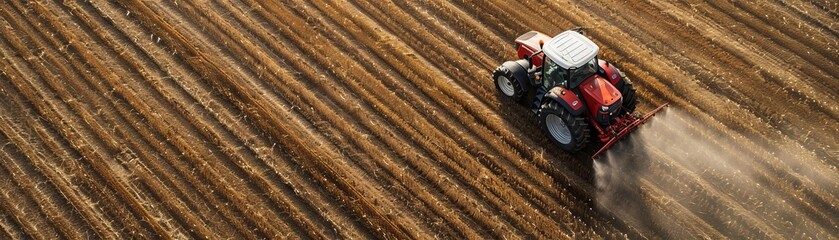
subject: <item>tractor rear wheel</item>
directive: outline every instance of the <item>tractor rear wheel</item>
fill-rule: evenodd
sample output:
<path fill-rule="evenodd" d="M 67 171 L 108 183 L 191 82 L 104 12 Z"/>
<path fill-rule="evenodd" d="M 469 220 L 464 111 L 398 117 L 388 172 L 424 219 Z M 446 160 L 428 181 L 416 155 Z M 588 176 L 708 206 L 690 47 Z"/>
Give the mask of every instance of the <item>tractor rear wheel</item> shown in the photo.
<path fill-rule="evenodd" d="M 633 85 L 630 79 L 626 76 L 622 76 L 624 83 L 620 90 L 623 98 L 622 102 L 622 106 L 623 110 L 629 113 L 633 113 L 636 107 L 637 103 L 636 90 Z"/>
<path fill-rule="evenodd" d="M 539 114 L 540 123 L 544 131 L 548 133 L 553 142 L 568 151 L 573 152 L 579 151 L 588 143 L 589 133 L 589 129 L 588 124 L 583 117 L 574 116 L 559 103 L 552 99 L 546 99 L 542 105 Z"/>
<path fill-rule="evenodd" d="M 501 91 L 501 93 L 517 102 L 520 102 L 525 94 L 525 92 L 519 81 L 515 78 L 512 72 L 504 66 L 500 66 L 494 71 L 493 75 L 493 79 L 497 88 Z"/>

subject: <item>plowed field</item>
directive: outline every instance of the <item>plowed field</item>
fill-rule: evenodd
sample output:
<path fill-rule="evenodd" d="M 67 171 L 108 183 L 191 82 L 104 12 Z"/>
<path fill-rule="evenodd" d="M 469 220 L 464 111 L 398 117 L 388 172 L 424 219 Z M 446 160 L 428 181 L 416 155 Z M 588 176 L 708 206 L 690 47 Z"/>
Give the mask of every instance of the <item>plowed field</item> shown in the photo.
<path fill-rule="evenodd" d="M 539 239 L 684 238 L 836 239 L 839 235 L 839 3 L 833 1 L 666 1 L 471 1 L 259 0 L 139 1 L 13 0 L 0 3 L 0 239 L 115 238 L 400 238 L 535 238 Z M 639 113 L 669 101 L 671 107 L 618 146 L 600 163 L 588 158 L 597 145 L 578 154 L 565 153 L 550 143 L 527 107 L 501 97 L 490 79 L 491 70 L 514 57 L 513 38 L 532 29 L 553 35 L 577 25 L 601 47 L 600 57 L 614 63 L 633 80 L 639 92 Z"/>

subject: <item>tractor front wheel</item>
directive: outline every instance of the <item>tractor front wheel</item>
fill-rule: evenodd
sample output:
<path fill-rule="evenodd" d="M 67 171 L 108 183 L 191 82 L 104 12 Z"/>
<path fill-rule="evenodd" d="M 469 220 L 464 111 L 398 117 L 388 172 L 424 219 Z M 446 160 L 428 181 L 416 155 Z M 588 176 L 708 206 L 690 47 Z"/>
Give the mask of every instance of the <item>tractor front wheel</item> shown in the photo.
<path fill-rule="evenodd" d="M 497 88 L 506 96 L 512 98 L 515 102 L 520 102 L 525 94 L 525 92 L 519 81 L 515 78 L 512 72 L 504 66 L 500 66 L 494 71 L 493 75 L 493 79 Z"/>
<path fill-rule="evenodd" d="M 636 107 L 637 103 L 636 90 L 633 85 L 631 81 L 628 77 L 622 75 L 624 83 L 620 90 L 623 98 L 622 101 L 622 106 L 623 110 L 629 113 L 633 113 Z"/>
<path fill-rule="evenodd" d="M 574 116 L 556 101 L 552 99 L 546 99 L 542 105 L 539 113 L 539 117 L 542 128 L 552 140 L 556 144 L 568 151 L 573 152 L 579 151 L 588 143 L 589 131 L 588 124 L 583 117 Z"/>

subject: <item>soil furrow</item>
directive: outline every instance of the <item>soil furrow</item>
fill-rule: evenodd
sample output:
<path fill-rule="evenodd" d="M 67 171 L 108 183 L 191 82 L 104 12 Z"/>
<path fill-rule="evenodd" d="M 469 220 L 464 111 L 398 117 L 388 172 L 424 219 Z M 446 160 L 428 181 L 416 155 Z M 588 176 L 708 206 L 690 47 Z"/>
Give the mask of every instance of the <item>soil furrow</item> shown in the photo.
<path fill-rule="evenodd" d="M 822 125 L 813 125 L 801 123 L 807 121 L 827 121 L 832 118 L 830 112 L 834 112 L 837 108 L 833 107 L 824 108 L 820 107 L 814 108 L 808 104 L 808 102 L 802 99 L 801 90 L 794 90 L 780 80 L 778 80 L 776 87 L 771 87 L 776 89 L 776 95 L 784 96 L 785 98 L 798 99 L 798 101 L 790 101 L 786 104 L 777 106 L 785 108 L 773 114 L 762 115 L 761 119 L 769 122 L 775 128 L 783 129 L 788 135 L 793 136 L 803 135 L 807 132 L 802 132 L 801 128 L 794 126 L 811 126 L 815 127 L 822 126 L 824 130 L 835 132 L 837 131 L 836 126 Z M 668 3 L 658 2 L 652 2 L 659 7 L 672 10 L 666 12 L 674 14 L 681 21 L 687 21 L 692 25 L 697 25 L 697 28 L 705 31 L 709 38 L 717 38 L 714 36 L 724 36 L 731 35 L 720 33 L 727 30 L 723 26 L 715 25 L 705 25 L 707 24 L 676 10 L 677 8 Z M 760 57 L 755 57 L 753 52 L 742 45 L 737 43 L 716 41 L 715 43 L 730 52 L 737 52 L 746 55 L 733 55 L 742 60 L 745 59 L 760 59 Z M 746 85 L 738 88 L 738 90 L 747 92 L 751 97 L 757 97 L 766 98 L 774 95 L 768 95 L 763 91 L 759 91 L 747 82 L 741 81 L 734 81 L 734 79 L 727 79 L 729 84 Z M 816 144 L 811 149 L 816 150 L 817 153 L 822 152 L 817 150 L 824 148 L 823 144 L 835 142 L 833 139 L 828 141 L 836 136 L 826 135 L 825 131 L 811 131 L 819 136 L 818 141 L 814 141 L 809 145 Z M 752 79 L 763 79 L 768 77 L 771 79 L 794 79 L 795 77 L 789 76 L 778 78 L 776 74 L 780 74 L 778 68 L 765 69 L 758 72 Z M 810 109 L 825 113 L 825 115 L 817 114 L 807 115 L 807 118 L 798 119 L 792 118 L 786 118 L 784 112 L 797 111 L 810 111 Z M 763 100 L 755 104 L 757 106 L 771 102 L 771 100 Z M 809 85 L 799 83 L 795 86 L 807 86 L 812 89 Z M 818 100 L 814 104 L 823 104 L 822 100 Z M 793 117 L 797 115 L 789 113 Z M 809 144 L 801 144 L 805 146 Z"/>
<path fill-rule="evenodd" d="M 697 9 L 703 9 L 717 21 L 720 25 L 731 26 L 733 32 L 752 42 L 752 49 L 762 49 L 778 60 L 770 61 L 760 61 L 777 63 L 775 68 L 789 67 L 791 61 L 794 67 L 788 70 L 793 74 L 800 77 L 801 81 L 809 83 L 805 86 L 801 86 L 801 91 L 811 99 L 820 103 L 826 100 L 838 98 L 835 91 L 839 91 L 839 84 L 832 81 L 823 81 L 826 79 L 839 74 L 839 68 L 836 64 L 839 59 L 826 59 L 837 55 L 830 52 L 839 50 L 821 49 L 812 49 L 807 46 L 827 45 L 823 43 L 801 43 L 801 41 L 808 39 L 806 35 L 793 39 L 775 27 L 786 24 L 779 24 L 767 25 L 765 21 L 756 20 L 754 16 L 742 16 L 749 13 L 734 14 L 726 12 L 735 9 L 743 9 L 743 7 L 733 6 L 722 2 L 718 3 L 709 2 L 710 10 L 703 6 Z M 794 85 L 799 85 L 795 78 L 785 78 Z M 822 51 L 828 51 L 827 56 L 822 55 Z M 818 108 L 831 109 L 826 106 L 822 105 Z M 808 94 L 816 90 L 816 94 Z M 813 95 L 821 97 L 815 99 Z M 736 28 L 732 26 L 744 26 Z M 828 89 L 818 88 L 822 86 Z"/>
<path fill-rule="evenodd" d="M 379 111 L 383 111 L 383 117 L 393 119 L 393 115 L 394 113 L 389 110 L 387 106 L 382 104 L 382 100 L 378 100 L 375 98 L 367 96 L 368 101 L 372 101 L 370 104 Z M 420 138 L 415 140 L 422 145 L 424 145 L 424 147 L 427 151 L 431 151 L 432 154 L 439 154 L 438 146 L 433 146 L 425 145 L 429 142 L 427 138 Z M 398 124 L 403 130 L 401 131 L 407 131 L 405 135 L 412 136 L 418 136 L 422 134 L 417 134 L 417 130 L 415 130 L 411 127 L 404 124 Z M 389 88 L 379 87 L 378 88 L 374 88 L 373 92 L 379 92 L 378 96 L 381 95 L 382 90 L 388 91 L 385 90 Z M 396 144 L 396 148 L 402 151 L 406 150 L 403 146 L 404 146 L 404 141 L 397 141 L 399 142 L 403 142 L 402 144 Z M 351 87 L 355 89 L 360 89 L 360 86 L 352 81 L 348 81 Z M 404 123 L 404 120 L 391 120 L 392 122 L 399 123 Z M 408 152 L 409 153 L 402 153 L 410 157 L 417 154 Z M 386 133 L 382 135 L 386 136 L 393 136 L 392 130 L 391 133 Z M 445 188 L 450 189 L 452 183 L 447 183 Z M 363 93 L 367 91 L 362 89 L 360 90 L 355 90 Z M 421 167 L 426 164 L 422 162 L 418 162 Z M 393 93 L 383 94 L 386 95 L 394 95 Z M 362 79 L 369 79 L 369 77 L 362 77 Z M 377 128 L 375 124 L 371 128 Z M 368 82 L 365 86 L 371 85 Z M 457 199 L 457 195 L 452 195 Z M 449 179 L 447 176 L 443 179 Z M 406 108 L 401 111 L 407 110 Z M 436 172 L 434 171 L 428 171 L 431 172 Z"/>
<path fill-rule="evenodd" d="M 327 137 L 343 148 L 342 151 L 352 156 L 354 152 L 359 152 L 352 149 L 345 139 L 352 139 L 350 137 L 341 137 L 339 133 L 335 133 L 334 130 L 325 128 L 328 125 L 319 123 L 329 119 L 337 120 L 338 121 L 330 125 L 337 125 L 339 129 L 345 130 L 353 128 L 347 122 L 343 122 L 341 118 L 347 113 L 338 113 L 336 115 L 330 111 L 336 109 L 334 107 L 319 105 L 323 100 L 311 94 L 295 90 L 296 92 L 287 92 L 283 95 L 290 96 L 299 96 L 298 94 L 306 95 L 310 102 L 315 103 L 313 109 L 323 116 L 313 116 L 307 114 L 306 118 L 316 126 L 320 131 L 325 132 Z M 259 53 L 252 49 L 248 49 L 248 52 L 244 60 L 248 61 L 248 56 L 260 61 L 263 64 L 267 64 L 266 68 L 255 67 L 251 69 L 261 76 L 265 76 L 271 79 L 273 78 L 268 76 L 276 76 L 278 81 L 272 81 L 277 89 L 285 91 L 289 87 L 300 89 L 308 89 L 308 87 L 300 86 L 294 82 L 293 77 L 282 73 L 284 71 L 266 72 L 258 71 L 264 69 L 282 69 L 282 66 L 276 64 L 269 59 L 264 58 L 265 55 Z M 306 103 L 298 102 L 293 98 L 288 100 L 295 105 L 306 108 Z M 355 155 L 356 162 L 364 162 L 361 155 Z M 406 225 L 419 227 L 420 222 L 406 223 Z M 250 39 L 254 36 L 236 37 L 242 39 Z M 412 216 L 406 212 L 404 213 L 396 213 L 400 215 Z M 356 134 L 351 133 L 347 133 L 347 136 L 351 136 Z M 250 31 L 239 31 L 242 33 L 247 33 Z M 404 210 L 390 209 L 396 211 L 402 211 Z M 211 3 L 204 6 L 213 6 Z M 369 169 L 363 168 L 366 170 L 376 170 L 374 169 Z M 260 45 L 255 43 L 253 44 L 256 46 Z"/>
<path fill-rule="evenodd" d="M 60 237 L 59 230 L 52 227 L 47 221 L 47 217 L 42 215 L 35 205 L 33 200 L 25 197 L 26 196 L 11 179 L 10 175 L 5 169 L 0 169 L 0 203 L 4 211 L 14 216 L 14 221 L 20 226 L 27 236 L 40 239 L 55 239 Z"/>
<path fill-rule="evenodd" d="M 26 236 L 25 232 L 20 225 L 16 223 L 13 215 L 9 212 L 0 204 L 0 229 L 2 229 L 2 233 L 1 237 L 8 239 L 20 239 Z M 4 196 L 1 192 L 0 196 Z"/>
<path fill-rule="evenodd" d="M 110 107 L 109 104 L 101 102 L 98 96 L 90 97 L 91 96 L 86 94 L 75 100 L 82 102 L 92 103 L 98 107 L 98 112 L 101 113 L 112 122 L 122 122 L 122 119 L 116 119 L 109 114 L 118 112 Z M 148 181 L 160 181 L 155 177 L 149 177 L 148 174 L 147 168 L 138 161 L 132 160 L 130 165 L 138 166 L 140 171 L 135 174 Z M 66 68 L 62 68 L 62 75 L 66 76 L 70 76 L 72 80 L 79 79 L 83 79 L 74 72 L 70 72 Z M 80 86 L 71 80 L 71 85 L 67 87 L 78 89 L 88 89 L 91 87 L 84 85 Z M 147 143 L 138 143 L 140 144 L 131 143 L 131 147 L 134 149 L 141 149 L 148 145 Z M 134 133 L 129 133 L 129 137 L 123 137 L 123 139 L 133 139 L 131 140 L 142 139 Z M 188 225 L 192 225 L 200 229 L 201 226 L 196 225 L 197 219 L 192 218 L 185 220 L 193 222 L 191 224 L 183 223 Z M 52 61 L 56 61 L 53 55 L 54 53 L 48 51 L 44 56 Z M 167 194 L 162 195 L 158 193 L 156 194 L 158 198 L 166 198 L 170 195 L 167 190 Z M 166 203 L 180 205 L 176 200 L 168 199 Z M 149 158 L 143 153 L 146 151 L 139 151 L 139 157 L 144 158 Z M 70 66 L 71 64 L 64 62 L 56 64 L 59 66 Z M 177 218 L 183 217 L 179 213 L 171 216 Z M 149 184 L 159 185 L 161 183 L 153 182 Z M 86 111 L 96 111 L 96 109 L 91 110 L 89 109 Z M 181 208 L 179 205 L 174 208 Z M 192 211 L 184 211 L 188 213 Z M 207 231 L 204 231 L 206 236 Z"/>
<path fill-rule="evenodd" d="M 839 37 L 839 25 L 836 24 L 837 19 L 835 16 L 831 17 L 827 13 L 822 11 L 815 6 L 807 3 L 796 1 L 782 1 L 778 3 L 784 6 L 783 7 L 794 9 L 796 17 L 789 19 L 791 21 L 797 19 L 805 19 L 809 24 L 818 26 L 813 30 L 820 32 L 825 31 L 825 34 L 833 34 L 830 35 L 832 43 L 828 42 L 828 47 L 832 46 L 834 49 L 837 45 L 837 37 Z"/>
<path fill-rule="evenodd" d="M 187 91 L 201 103 L 212 114 L 216 116 L 221 123 L 228 126 L 233 125 L 233 131 L 245 144 L 250 149 L 260 155 L 259 157 L 270 164 L 279 160 L 271 154 L 266 155 L 267 149 L 271 148 L 270 140 L 256 137 L 263 134 L 256 132 L 250 127 L 243 124 L 242 113 L 235 110 L 231 110 L 231 105 L 225 104 L 223 99 L 211 92 L 212 90 L 199 80 L 194 78 L 195 73 L 190 71 L 179 65 L 178 61 L 173 61 L 168 53 L 164 52 L 161 56 L 152 56 L 157 61 L 163 61 L 163 66 L 168 66 L 169 71 L 176 70 L 176 73 L 172 73 L 173 79 L 179 82 L 183 89 Z M 287 196 L 296 194 L 295 191 L 300 192 L 309 192 L 310 186 L 302 191 L 288 188 L 283 189 Z M 283 173 L 286 174 L 284 180 L 273 180 L 276 182 L 289 182 L 289 179 L 298 179 L 295 177 L 289 177 L 288 169 Z M 298 198 L 294 208 L 301 209 L 307 209 L 298 201 L 305 201 Z M 323 231 L 332 228 L 320 226 Z M 148 44 L 152 47 L 156 44 Z M 273 168 L 278 167 L 275 164 Z M 307 211 L 315 211 L 311 209 Z"/>
<path fill-rule="evenodd" d="M 58 140 L 61 138 L 59 134 L 45 125 L 40 115 L 36 116 L 32 111 L 33 107 L 28 104 L 22 103 L 21 97 L 13 95 L 4 95 L 9 99 L 15 102 L 20 109 L 26 109 L 27 115 L 34 117 L 27 119 L 30 121 L 29 125 L 36 130 L 38 135 L 45 140 L 52 153 L 56 154 L 56 158 L 50 166 L 46 166 L 42 168 L 49 174 L 54 181 L 61 182 L 56 184 L 61 190 L 62 194 L 68 198 L 72 203 L 74 209 L 84 215 L 85 222 L 88 222 L 100 237 L 114 234 L 117 228 L 110 220 L 107 213 L 108 208 L 103 208 L 97 207 L 100 201 L 95 194 L 90 194 L 90 187 L 86 187 L 91 183 L 86 183 L 88 174 L 84 170 L 80 170 L 76 161 L 82 157 L 71 148 L 69 143 Z M 2 84 L 3 89 L 15 89 L 5 81 Z"/>
<path fill-rule="evenodd" d="M 194 81 L 199 81 L 194 78 L 195 73 L 183 69 L 183 66 L 173 67 L 172 64 L 176 64 L 176 62 L 172 62 L 172 59 L 167 59 L 167 62 L 162 66 L 166 66 L 169 68 L 176 68 L 180 71 L 176 73 L 171 73 L 170 77 L 163 77 L 163 79 L 172 79 L 184 81 L 187 79 L 193 84 L 185 85 L 189 87 L 181 87 L 187 91 L 191 91 L 190 95 L 196 98 L 198 102 L 205 104 L 204 108 L 208 110 L 209 112 L 218 116 L 218 111 L 224 107 L 230 107 L 218 104 L 224 100 L 213 99 L 208 101 L 210 93 L 205 92 L 199 93 L 193 92 L 198 88 L 203 88 L 202 83 Z M 218 119 L 221 123 L 241 122 L 241 117 L 234 121 L 230 114 L 228 114 L 226 119 Z M 170 56 L 168 52 L 164 52 L 163 54 L 157 54 L 165 56 L 152 56 L 155 57 L 166 58 Z M 284 192 L 289 193 L 288 188 Z M 250 136 L 255 136 L 259 134 L 253 134 Z M 246 143 L 252 140 L 245 140 Z M 250 144 L 242 144 L 246 146 Z M 267 145 L 263 144 L 263 148 Z M 254 146 L 250 146 L 251 148 L 255 148 Z M 111 15 L 114 16 L 121 16 L 119 15 Z M 154 53 L 160 53 L 159 51 Z M 185 86 L 182 83 L 181 86 Z M 278 179 L 277 182 L 281 182 Z M 139 45 L 143 44 L 137 43 Z M 260 157 L 264 157 L 264 155 Z"/>
<path fill-rule="evenodd" d="M 70 61 L 70 63 L 64 62 L 57 65 L 71 65 L 76 69 L 68 71 L 66 68 L 62 68 L 63 75 L 68 76 L 72 76 L 68 82 L 76 89 L 92 89 L 93 87 L 84 83 L 79 84 L 74 80 L 81 79 L 87 79 L 90 81 L 97 81 L 92 79 L 96 79 L 96 77 L 90 75 L 90 70 L 81 65 L 78 61 Z M 44 37 L 49 37 L 54 47 L 61 49 L 67 53 L 70 49 L 63 45 L 63 40 L 55 39 L 55 35 L 46 36 Z M 96 112 L 102 113 L 102 109 L 107 109 L 106 115 L 113 110 L 107 104 L 99 102 L 100 103 L 94 104 L 101 108 Z M 107 91 L 103 96 L 113 101 L 119 102 L 109 97 Z M 97 95 L 92 95 L 94 100 L 99 101 L 99 100 Z M 36 27 L 39 29 L 45 27 L 40 24 Z M 79 73 L 85 75 L 84 77 L 78 76 Z M 123 109 L 122 113 L 130 112 Z M 128 139 L 136 139 L 134 136 Z M 133 114 L 126 114 L 126 116 L 130 116 Z M 141 147 L 146 143 L 138 145 Z M 83 102 L 87 102 L 89 100 L 83 100 Z M 119 106 L 120 102 L 115 105 Z M 45 56 L 51 57 L 51 55 L 47 55 Z M 45 30 L 48 32 L 51 30 Z"/>
<path fill-rule="evenodd" d="M 236 48 L 235 46 L 231 46 L 231 50 L 234 52 L 239 53 L 238 56 L 246 56 L 244 61 L 248 61 L 248 58 L 258 58 L 251 54 L 254 50 L 242 49 Z M 338 146 L 343 148 L 345 145 L 344 140 L 333 138 L 338 135 L 326 133 L 326 137 L 332 139 Z M 419 222 L 410 223 L 411 220 L 403 220 L 399 222 L 404 222 L 408 226 L 418 226 Z M 404 219 L 409 219 L 413 218 L 407 212 L 401 215 L 406 215 Z M 332 116 L 330 117 L 327 115 L 326 119 L 341 119 L 337 116 Z M 318 107 L 317 110 L 323 109 L 321 113 L 327 112 L 326 108 L 322 107 Z M 277 69 L 280 67 L 275 65 L 271 65 L 270 68 L 273 69 Z M 219 19 L 219 16 L 207 16 L 213 19 Z M 316 120 L 310 120 L 310 122 L 317 123 L 320 121 L 315 119 Z M 230 25 L 220 25 L 224 28 L 231 27 Z M 247 32 L 237 29 L 236 32 L 242 33 Z M 248 39 L 242 36 L 238 36 L 239 39 Z M 221 24 L 216 20 L 212 24 Z M 402 210 L 395 210 L 398 208 L 390 208 L 397 211 L 402 212 Z M 211 31 L 214 31 L 214 28 L 210 28 L 206 28 Z M 223 33 L 215 33 L 215 35 L 223 35 Z M 275 75 L 270 73 L 258 73 L 263 74 L 269 75 L 267 74 Z M 316 127 L 320 128 L 320 124 L 315 124 Z M 229 30 L 225 30 L 225 32 L 232 32 Z M 346 152 L 346 150 L 342 149 L 342 152 Z M 203 5 L 208 7 L 212 5 Z M 251 45 L 250 43 L 246 43 L 246 45 Z M 204 26 L 212 26 L 206 24 Z M 254 68 L 252 71 L 256 71 Z M 319 102 L 316 99 L 315 102 Z M 285 82 L 288 83 L 287 79 Z M 207 10 L 203 12 L 208 12 Z"/>
<path fill-rule="evenodd" d="M 220 132 L 203 131 L 205 135 L 221 146 L 220 150 L 230 157 L 238 160 L 236 161 L 246 161 L 246 163 L 239 163 L 239 167 L 243 170 L 254 168 L 264 168 L 261 166 L 252 167 L 255 161 L 253 156 L 250 156 L 245 152 L 233 149 L 242 149 L 237 145 L 245 145 L 240 143 L 230 143 L 232 136 L 224 132 Z M 189 95 L 187 93 L 181 92 L 176 88 L 172 90 L 171 82 L 166 81 L 163 73 L 156 72 L 152 66 L 136 66 L 137 69 L 147 69 L 157 76 L 146 76 L 147 79 L 162 79 L 154 83 L 156 89 L 164 96 L 171 96 L 170 102 L 177 106 L 179 102 L 194 102 L 194 99 L 183 99 L 175 96 Z M 223 129 L 223 127 L 212 123 L 220 121 L 214 119 L 208 120 L 206 117 L 201 120 L 191 120 L 200 129 Z M 188 109 L 182 114 L 186 116 L 207 116 L 211 114 L 195 109 L 195 105 L 175 107 L 178 109 Z M 257 183 L 262 190 L 257 190 L 270 193 L 278 191 L 270 189 L 263 189 L 266 187 L 264 177 L 266 176 L 256 176 L 257 179 L 248 180 Z M 136 58 L 142 58 L 137 56 L 136 49 L 124 49 L 124 56 Z M 282 204 L 283 200 L 278 200 L 274 194 L 274 200 Z M 127 44 L 114 43 L 110 45 L 121 45 L 125 46 Z M 278 210 L 287 213 L 290 209 Z M 120 40 L 108 39 L 108 41 L 118 41 Z M 146 61 L 129 61 L 132 62 L 148 62 Z M 287 229 L 283 232 L 289 232 Z"/>
<path fill-rule="evenodd" d="M 20 122 L 21 120 L 9 115 L 3 117 L 3 132 L 14 133 L 8 149 L 3 147 L 3 152 L 7 161 L 3 161 L 4 169 L 13 175 L 12 180 L 26 192 L 39 206 L 41 211 L 54 226 L 59 230 L 62 238 L 90 238 L 92 232 L 80 217 L 74 213 L 72 208 L 68 208 L 69 202 L 58 189 L 55 185 L 56 183 L 43 174 L 39 165 L 32 162 L 42 162 L 44 158 L 52 158 L 47 149 L 35 146 L 42 146 L 35 139 L 35 134 L 27 135 L 22 131 L 9 129 L 4 126 L 13 125 L 9 122 Z M 1 110 L 8 113 L 12 111 L 4 105 Z M 29 146 L 22 149 L 15 146 Z"/>
<path fill-rule="evenodd" d="M 70 1 L 0 2 L 0 171 L 0 238 L 204 238 L 247 239 L 276 238 L 347 239 L 508 238 L 664 239 L 709 238 L 831 239 L 837 236 L 839 208 L 839 129 L 838 82 L 830 80 L 839 73 L 839 4 L 829 1 L 702 2 L 645 0 L 625 2 L 586 0 L 580 2 L 534 1 L 404 1 L 332 0 Z M 594 143 L 575 153 L 564 152 L 547 137 L 526 101 L 514 104 L 488 77 L 495 66 L 515 58 L 514 38 L 533 29 L 551 35 L 578 26 L 599 46 L 598 58 L 608 60 L 634 81 L 639 114 L 668 101 L 671 106 L 595 160 L 589 157 L 602 144 Z"/>
<path fill-rule="evenodd" d="M 297 146 L 291 154 L 302 154 L 305 158 L 320 159 L 316 161 L 300 161 L 315 174 L 327 173 L 332 181 L 328 181 L 322 177 L 315 177 L 324 183 L 332 193 L 348 202 L 361 203 L 346 205 L 356 211 L 369 213 L 374 216 L 364 215 L 362 223 L 371 227 L 371 231 L 376 231 L 382 234 L 391 234 L 404 235 L 403 230 L 374 210 L 371 200 L 381 200 L 377 198 L 369 199 L 370 196 L 362 197 L 360 190 L 377 192 L 369 186 L 360 181 L 356 181 L 355 176 L 351 171 L 339 171 L 335 168 L 345 168 L 346 161 L 329 161 L 332 165 L 325 165 L 326 159 L 341 159 L 338 153 L 316 154 L 315 149 L 323 150 L 324 148 L 315 146 L 330 146 L 324 149 L 335 149 L 323 137 L 316 134 L 302 134 L 313 130 L 298 115 L 290 114 L 290 106 L 267 92 L 264 88 L 254 89 L 249 85 L 233 82 L 229 72 L 222 71 L 216 63 L 207 61 L 207 57 L 201 51 L 197 51 L 195 47 L 190 45 L 180 33 L 173 31 L 171 27 L 163 28 L 159 26 L 158 31 L 169 33 L 160 35 L 177 39 L 166 39 L 170 41 L 179 40 L 178 44 L 183 47 L 182 52 L 198 57 L 193 64 L 200 66 L 219 80 L 227 80 L 223 82 L 213 82 L 227 89 L 235 90 L 245 103 L 255 107 L 248 110 L 260 126 L 266 129 L 286 146 Z M 169 26 L 142 3 L 131 4 L 135 11 L 149 14 L 143 21 L 153 21 L 160 26 Z M 302 128 L 283 125 L 270 124 L 283 122 L 277 114 L 278 109 L 284 112 L 282 119 L 291 120 L 292 126 L 303 126 Z M 255 101 L 255 96 L 269 97 L 268 104 L 274 106 L 269 108 L 262 102 Z M 298 136 L 309 136 L 315 138 L 304 141 Z M 251 75 L 239 69 L 234 69 L 238 74 Z M 251 82 L 255 87 L 262 84 Z M 250 79 L 255 79 L 252 75 Z M 385 229 L 380 228 L 385 225 Z"/>
<path fill-rule="evenodd" d="M 146 230 L 153 228 L 149 226 L 139 227 L 144 224 L 135 220 L 139 217 L 132 216 L 138 212 L 143 212 L 136 201 L 128 201 L 132 206 L 124 206 L 116 201 L 114 194 L 122 198 L 133 200 L 132 195 L 120 182 L 110 169 L 113 165 L 105 166 L 110 158 L 103 155 L 116 156 L 115 152 L 110 149 L 105 148 L 104 143 L 98 142 L 88 142 L 98 137 L 82 138 L 75 136 L 95 136 L 91 129 L 84 129 L 80 126 L 86 126 L 77 116 L 68 114 L 73 111 L 49 89 L 43 81 L 42 76 L 35 75 L 26 62 L 14 63 L 8 66 L 18 72 L 13 76 L 8 69 L 6 72 L 15 86 L 17 92 L 22 93 L 29 99 L 43 99 L 43 101 L 35 101 L 40 114 L 48 118 L 52 124 L 59 124 L 68 127 L 73 130 L 65 133 L 65 139 L 76 140 L 72 144 L 83 155 L 85 160 L 96 159 L 86 163 L 98 174 L 100 174 L 107 187 L 97 186 L 99 191 L 103 191 L 100 196 L 103 200 L 107 199 L 109 208 L 122 216 L 128 227 L 133 228 L 136 234 L 146 236 L 151 235 Z M 17 73 L 26 77 L 17 77 Z M 22 48 L 19 42 L 16 47 Z"/>
<path fill-rule="evenodd" d="M 800 57 L 810 60 L 812 57 L 811 64 L 818 64 L 818 68 L 824 66 L 823 70 L 828 72 L 832 75 L 837 75 L 837 62 L 839 62 L 839 49 L 833 48 L 829 48 L 830 44 L 836 44 L 836 36 L 825 36 L 819 31 L 815 31 L 816 28 L 805 22 L 800 22 L 796 24 L 787 23 L 787 19 L 794 19 L 795 17 L 790 14 L 791 8 L 778 6 L 778 3 L 769 1 L 760 1 L 755 4 L 746 4 L 735 2 L 720 2 L 712 1 L 712 3 L 722 11 L 737 19 L 751 26 L 783 47 L 798 53 Z M 724 10 L 733 10 L 737 9 L 739 14 L 735 14 Z M 813 48 L 816 46 L 828 46 L 828 48 L 822 49 Z M 761 13 L 767 11 L 773 13 L 771 17 L 767 14 Z"/>
<path fill-rule="evenodd" d="M 332 101 L 326 98 L 316 96 L 309 94 L 307 89 L 316 88 L 322 89 L 320 94 L 324 94 L 333 98 L 349 99 L 353 96 L 344 95 L 350 91 L 346 91 L 335 85 L 341 83 L 326 82 L 318 81 L 320 86 L 311 86 L 307 87 L 303 86 L 299 87 L 297 83 L 286 81 L 282 86 L 296 86 L 292 89 L 286 91 L 277 84 L 278 89 L 285 91 L 287 95 L 297 95 L 303 99 L 309 99 L 306 101 L 294 103 L 296 105 L 300 108 L 307 109 L 311 102 L 313 102 L 318 106 L 317 102 L 323 102 L 332 105 Z M 370 135 L 369 132 L 357 132 L 360 128 L 365 129 L 371 129 L 371 127 L 375 129 L 380 128 L 387 125 L 373 126 L 366 124 L 374 120 L 368 119 L 361 119 L 356 121 L 358 122 L 367 125 L 366 127 L 352 126 L 344 127 L 338 127 L 341 132 L 345 132 L 348 135 Z M 370 143 L 359 139 L 355 145 L 364 148 L 368 154 L 372 155 L 373 159 L 378 159 L 382 160 L 387 159 L 392 159 L 397 160 L 392 156 L 386 157 L 377 151 L 381 148 L 373 145 L 380 145 L 381 144 Z M 328 73 L 319 73 L 311 72 L 315 69 L 310 69 L 306 62 L 299 62 L 297 61 L 292 64 L 298 72 L 311 79 L 318 79 L 318 77 Z M 393 166 L 390 161 L 375 163 L 378 165 L 366 169 L 368 173 L 372 172 L 374 173 L 380 170 L 374 169 L 380 166 L 390 169 L 390 175 L 396 175 L 405 176 L 404 169 Z M 341 107 L 352 110 L 339 114 L 343 115 L 349 114 L 354 115 L 359 112 L 353 108 L 363 107 L 360 105 L 344 105 Z M 324 119 L 334 122 L 341 117 L 331 116 L 332 112 L 328 110 L 325 112 L 321 111 L 321 113 L 326 115 Z M 295 48 L 291 46 L 273 46 L 274 49 Z M 280 52 L 280 58 L 289 58 L 294 55 L 289 56 L 288 54 Z M 344 126 L 350 123 L 348 123 L 338 120 L 335 125 Z M 386 184 L 388 185 L 397 184 L 402 185 L 398 182 Z M 327 106 L 326 109 L 335 109 L 335 107 Z M 431 201 L 425 200 L 430 204 L 437 201 Z M 268 37 L 260 33 L 263 39 Z M 402 144 L 399 146 L 390 148 L 402 148 Z M 274 68 L 278 66 L 270 66 L 269 69 Z M 293 78 L 290 76 L 286 76 L 285 78 Z M 320 109 L 324 107 L 316 107 L 316 109 Z M 347 130 L 354 130 L 348 133 Z M 274 41 L 265 41 L 269 43 Z M 282 73 L 283 71 L 278 71 Z"/>

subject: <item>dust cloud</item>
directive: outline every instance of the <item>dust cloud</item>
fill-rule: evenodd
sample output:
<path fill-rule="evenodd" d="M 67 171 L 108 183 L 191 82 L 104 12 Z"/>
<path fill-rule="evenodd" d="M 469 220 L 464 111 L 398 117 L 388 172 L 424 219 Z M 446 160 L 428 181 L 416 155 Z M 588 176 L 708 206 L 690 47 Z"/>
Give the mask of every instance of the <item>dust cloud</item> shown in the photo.
<path fill-rule="evenodd" d="M 708 131 L 708 126 L 693 119 L 687 114 L 671 107 L 656 116 L 594 162 L 597 206 L 634 228 L 659 237 L 680 239 L 697 238 L 695 232 L 706 232 L 711 239 L 717 234 L 733 237 L 771 236 L 777 234 L 787 237 L 801 238 L 830 236 L 831 229 L 835 228 L 829 214 L 812 213 L 801 201 L 802 196 L 808 201 L 835 201 L 835 182 L 824 184 L 823 179 L 837 179 L 833 170 L 818 176 L 800 174 L 791 169 L 790 165 L 805 165 L 814 160 L 792 153 L 775 152 L 781 148 L 768 150 L 757 145 L 739 143 L 730 136 Z M 801 192 L 812 193 L 809 197 Z"/>

